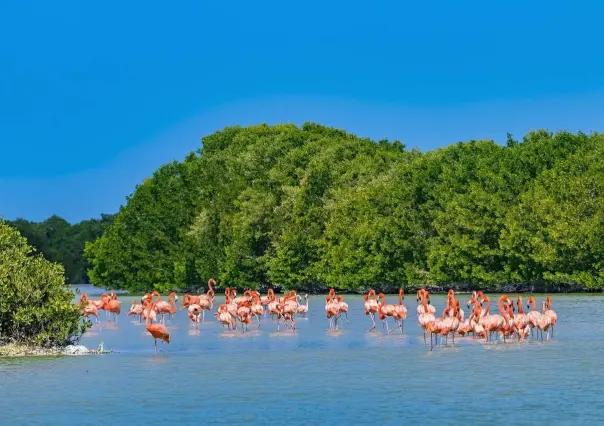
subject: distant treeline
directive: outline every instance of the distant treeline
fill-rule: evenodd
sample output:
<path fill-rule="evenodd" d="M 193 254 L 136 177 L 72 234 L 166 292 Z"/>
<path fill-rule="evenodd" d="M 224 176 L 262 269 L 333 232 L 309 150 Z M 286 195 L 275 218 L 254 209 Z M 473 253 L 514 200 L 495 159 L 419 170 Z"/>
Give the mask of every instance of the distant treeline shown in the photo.
<path fill-rule="evenodd" d="M 62 264 L 65 270 L 66 282 L 75 284 L 89 283 L 87 271 L 91 265 L 84 256 L 85 242 L 92 242 L 102 235 L 103 231 L 113 220 L 113 215 L 102 214 L 100 219 L 91 219 L 72 225 L 63 218 L 54 215 L 42 222 L 31 222 L 21 218 L 6 223 L 17 228 L 26 239 L 29 245 L 33 246 L 35 253 L 42 253 L 47 260 Z"/>
<path fill-rule="evenodd" d="M 89 275 L 93 284 L 137 291 L 201 288 L 211 276 L 217 279 L 220 287 L 254 288 L 271 286 L 316 292 L 332 287 L 344 291 L 361 291 L 369 287 L 391 291 L 401 286 L 408 291 L 426 285 L 435 288 L 502 290 L 599 290 L 604 282 L 604 136 L 597 134 L 533 131 L 517 142 L 510 134 L 504 146 L 491 141 L 460 142 L 431 152 L 408 150 L 400 141 L 374 141 L 308 122 L 301 127 L 293 125 L 230 127 L 202 139 L 202 149 L 187 156 L 183 161 L 166 164 L 136 188 L 103 236 L 85 248 L 92 265 Z"/>

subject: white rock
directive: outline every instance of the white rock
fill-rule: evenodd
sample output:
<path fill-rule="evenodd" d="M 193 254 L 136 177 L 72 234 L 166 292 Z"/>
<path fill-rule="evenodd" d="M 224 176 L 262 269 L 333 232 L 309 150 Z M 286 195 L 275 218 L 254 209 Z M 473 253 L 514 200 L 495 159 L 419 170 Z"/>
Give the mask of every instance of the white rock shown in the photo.
<path fill-rule="evenodd" d="M 64 353 L 67 355 L 84 355 L 89 353 L 89 351 L 85 346 L 81 345 L 68 345 L 65 349 Z"/>

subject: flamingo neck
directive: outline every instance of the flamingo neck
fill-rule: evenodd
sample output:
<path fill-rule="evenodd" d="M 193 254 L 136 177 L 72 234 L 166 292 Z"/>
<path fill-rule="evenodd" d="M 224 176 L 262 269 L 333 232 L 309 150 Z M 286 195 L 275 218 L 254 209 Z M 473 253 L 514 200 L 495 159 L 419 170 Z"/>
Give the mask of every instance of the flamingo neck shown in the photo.
<path fill-rule="evenodd" d="M 507 320 L 507 309 L 504 305 L 505 298 L 500 298 L 498 302 L 498 306 L 499 310 L 503 317 Z"/>

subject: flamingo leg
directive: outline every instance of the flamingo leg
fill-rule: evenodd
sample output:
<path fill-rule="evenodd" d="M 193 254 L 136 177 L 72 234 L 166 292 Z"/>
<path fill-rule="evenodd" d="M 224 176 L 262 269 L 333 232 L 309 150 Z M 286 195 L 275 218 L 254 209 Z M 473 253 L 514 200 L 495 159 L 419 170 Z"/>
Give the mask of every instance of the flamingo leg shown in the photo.
<path fill-rule="evenodd" d="M 372 328 L 368 330 L 370 332 L 377 328 L 376 327 L 376 326 L 374 313 L 370 312 L 369 315 L 372 321 L 373 325 L 373 327 Z"/>

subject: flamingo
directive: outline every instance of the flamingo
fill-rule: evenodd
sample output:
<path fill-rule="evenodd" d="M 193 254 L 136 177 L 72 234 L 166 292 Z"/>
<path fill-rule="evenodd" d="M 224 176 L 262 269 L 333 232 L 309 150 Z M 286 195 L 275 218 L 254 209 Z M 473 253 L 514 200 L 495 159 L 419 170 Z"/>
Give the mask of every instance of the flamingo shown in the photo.
<path fill-rule="evenodd" d="M 268 293 L 269 301 L 267 305 L 266 304 L 267 309 L 267 313 L 270 314 L 273 320 L 275 319 L 275 315 L 279 316 L 280 312 L 279 303 L 272 289 L 269 289 Z"/>
<path fill-rule="evenodd" d="M 435 307 L 430 304 L 430 299 L 429 292 L 425 289 L 422 288 L 417 291 L 417 295 L 416 299 L 418 303 L 417 312 L 418 316 L 423 313 L 430 313 L 434 315 L 436 311 Z M 427 304 L 425 305 L 421 302 L 425 296 Z"/>
<path fill-rule="evenodd" d="M 282 317 L 284 321 L 285 329 L 290 328 L 295 333 L 296 325 L 294 316 L 296 312 L 292 304 L 288 303 L 290 296 L 288 295 L 283 298 L 281 302 L 278 302 L 276 307 L 277 315 L 277 331 L 280 327 L 280 321 Z"/>
<path fill-rule="evenodd" d="M 275 299 L 274 292 L 272 288 L 268 288 L 267 295 L 260 298 L 260 302 L 264 309 L 264 315 L 266 316 L 267 313 L 269 309 L 269 304 Z"/>
<path fill-rule="evenodd" d="M 469 319 L 475 337 L 482 337 L 487 338 L 487 332 L 483 326 L 480 322 L 481 316 L 483 310 L 480 304 L 477 300 L 471 313 Z"/>
<path fill-rule="evenodd" d="M 261 324 L 260 321 L 260 316 L 262 316 L 264 312 L 264 307 L 262 306 L 260 297 L 258 293 L 257 292 L 252 294 L 252 300 L 250 308 L 251 310 L 251 315 L 255 317 L 257 317 L 256 318 L 258 322 L 258 326 L 259 328 Z"/>
<path fill-rule="evenodd" d="M 518 332 L 515 326 L 513 307 L 513 302 L 507 295 L 505 300 L 504 298 L 504 308 L 502 314 L 504 317 L 504 324 L 500 331 L 500 333 L 504 340 L 505 343 L 507 337 L 509 337 Z"/>
<path fill-rule="evenodd" d="M 482 291 L 475 292 L 474 290 L 472 293 L 472 297 L 470 299 L 467 303 L 467 305 L 468 309 L 469 309 L 471 305 L 475 305 L 478 302 L 481 306 L 479 317 L 480 318 L 484 317 L 487 313 L 487 311 L 486 310 L 482 308 L 482 303 L 484 303 L 485 297 Z"/>
<path fill-rule="evenodd" d="M 325 300 L 325 308 L 326 316 L 329 320 L 329 325 L 330 329 L 337 330 L 337 322 L 339 318 L 340 314 L 340 310 L 338 304 L 333 300 L 335 296 L 335 290 L 332 288 L 329 293 Z"/>
<path fill-rule="evenodd" d="M 295 315 L 298 309 L 297 296 L 295 291 L 291 290 L 287 295 L 282 298 L 282 301 L 278 305 L 279 310 L 278 321 L 281 316 L 284 320 L 285 326 L 287 329 L 288 327 L 295 331 L 296 327 L 295 319 Z M 278 323 L 278 329 L 279 327 L 279 321 Z"/>
<path fill-rule="evenodd" d="M 161 316 L 161 322 L 165 324 L 165 314 L 171 316 L 176 313 L 177 309 L 175 302 L 177 299 L 176 293 L 172 292 L 168 298 L 168 302 L 163 301 L 159 300 L 156 303 L 154 308 L 155 312 Z M 159 293 L 156 294 L 159 296 Z"/>
<path fill-rule="evenodd" d="M 376 294 L 374 289 L 369 289 L 368 293 L 364 297 L 364 309 L 365 315 L 369 315 L 371 319 L 373 324 L 372 328 L 367 331 L 372 332 L 375 328 L 376 330 L 375 315 L 378 311 L 379 305 L 377 299 Z"/>
<path fill-rule="evenodd" d="M 220 321 L 224 326 L 225 324 L 230 331 L 231 327 L 234 331 L 235 327 L 234 318 L 229 311 L 229 308 L 227 304 L 220 304 L 217 311 L 214 315 L 218 318 L 219 323 Z"/>
<path fill-rule="evenodd" d="M 336 302 L 338 305 L 339 312 L 344 314 L 346 318 L 347 323 L 350 323 L 349 319 L 347 314 L 349 306 L 346 302 L 344 302 L 343 296 L 339 295 L 338 295 L 336 299 Z"/>
<path fill-rule="evenodd" d="M 490 298 L 485 295 L 484 300 L 487 304 L 486 315 L 480 318 L 479 322 L 484 328 L 487 333 L 487 342 L 489 339 L 489 337 L 492 332 L 499 331 L 504 325 L 506 320 L 504 316 L 504 309 L 503 304 L 507 299 L 505 295 L 500 297 L 498 304 L 499 309 L 502 314 L 488 314 L 490 307 Z"/>
<path fill-rule="evenodd" d="M 170 335 L 166 327 L 162 324 L 154 323 L 156 324 L 150 324 L 150 316 L 147 316 L 145 326 L 146 324 L 146 329 L 151 335 L 154 339 L 155 347 L 155 351 L 157 355 L 157 339 L 159 339 L 163 342 L 170 343 Z M 147 302 L 148 307 L 149 311 L 154 312 L 155 303 L 153 305 L 153 297 L 151 297 L 151 300 Z"/>
<path fill-rule="evenodd" d="M 440 332 L 441 336 L 445 337 L 445 345 L 449 344 L 448 343 L 448 335 L 451 334 L 453 339 L 453 345 L 455 334 L 459 328 L 461 317 L 460 306 L 459 301 L 454 299 L 453 293 L 449 293 L 451 294 L 451 302 L 447 312 L 448 316 L 446 316 L 440 324 Z"/>
<path fill-rule="evenodd" d="M 127 314 L 128 316 L 137 315 L 139 316 L 139 321 L 142 321 L 142 314 L 144 309 L 144 305 L 142 304 L 137 304 L 135 300 L 133 298 L 132 303 L 129 311 Z"/>
<path fill-rule="evenodd" d="M 196 328 L 200 321 L 201 312 L 202 314 L 203 310 L 201 306 L 197 304 L 192 304 L 187 307 L 187 316 Z"/>
<path fill-rule="evenodd" d="M 87 318 L 91 315 L 95 316 L 97 324 L 99 322 L 98 315 L 98 309 L 96 305 L 89 300 L 87 294 L 84 292 L 80 298 L 79 303 L 82 315 Z"/>
<path fill-rule="evenodd" d="M 393 312 L 393 319 L 400 325 L 396 326 L 401 328 L 401 335 L 403 332 L 403 323 L 407 316 L 407 309 L 403 304 L 404 296 L 404 292 L 401 287 L 399 290 L 399 301 L 398 305 L 394 305 L 395 308 Z"/>
<path fill-rule="evenodd" d="M 546 301 L 544 304 L 543 315 L 547 316 L 550 318 L 551 330 L 552 328 L 551 337 L 553 338 L 554 331 L 554 327 L 557 321 L 557 315 L 555 311 L 551 309 L 551 296 L 547 296 Z"/>
<path fill-rule="evenodd" d="M 523 311 L 523 303 L 522 296 L 519 295 L 517 298 L 517 305 L 518 313 L 514 317 L 514 324 L 516 328 L 519 340 L 527 339 L 530 328 L 529 320 L 527 316 Z"/>
<path fill-rule="evenodd" d="M 239 305 L 237 311 L 237 318 L 241 324 L 242 333 L 246 332 L 248 326 L 251 322 L 251 313 L 252 315 L 251 306 L 251 302 L 248 300 L 243 300 Z"/>
<path fill-rule="evenodd" d="M 301 315 L 304 318 L 306 318 L 306 314 L 308 313 L 309 309 L 309 295 L 305 294 L 304 298 L 305 300 L 305 304 L 298 304 L 297 313 Z"/>
<path fill-rule="evenodd" d="M 397 305 L 391 304 L 385 304 L 385 295 L 381 291 L 378 295 L 379 305 L 378 316 L 383 322 L 383 326 L 386 328 L 387 334 L 390 334 L 390 330 L 388 324 L 387 317 L 394 317 L 396 309 L 397 309 Z"/>
<path fill-rule="evenodd" d="M 527 309 L 533 308 L 527 314 L 528 321 L 531 327 L 531 334 L 533 334 L 533 329 L 537 328 L 538 330 L 542 330 L 539 325 L 540 321 L 545 327 L 545 324 L 541 321 L 542 313 L 537 310 L 536 301 L 534 296 L 530 296 L 527 302 Z"/>
<path fill-rule="evenodd" d="M 121 310 L 121 302 L 117 299 L 117 295 L 116 294 L 112 292 L 112 295 L 109 300 L 104 306 L 104 308 L 110 315 L 113 314 L 115 322 L 117 323 L 117 316 L 120 314 Z"/>
<path fill-rule="evenodd" d="M 426 345 L 426 331 L 430 332 L 431 329 L 436 319 L 434 315 L 428 307 L 426 293 L 423 289 L 418 292 L 418 297 L 421 301 L 422 306 L 421 313 L 419 308 L 418 311 L 418 321 L 420 326 L 423 330 L 424 336 L 424 341 Z M 431 337 L 431 350 L 432 348 L 432 335 Z"/>

